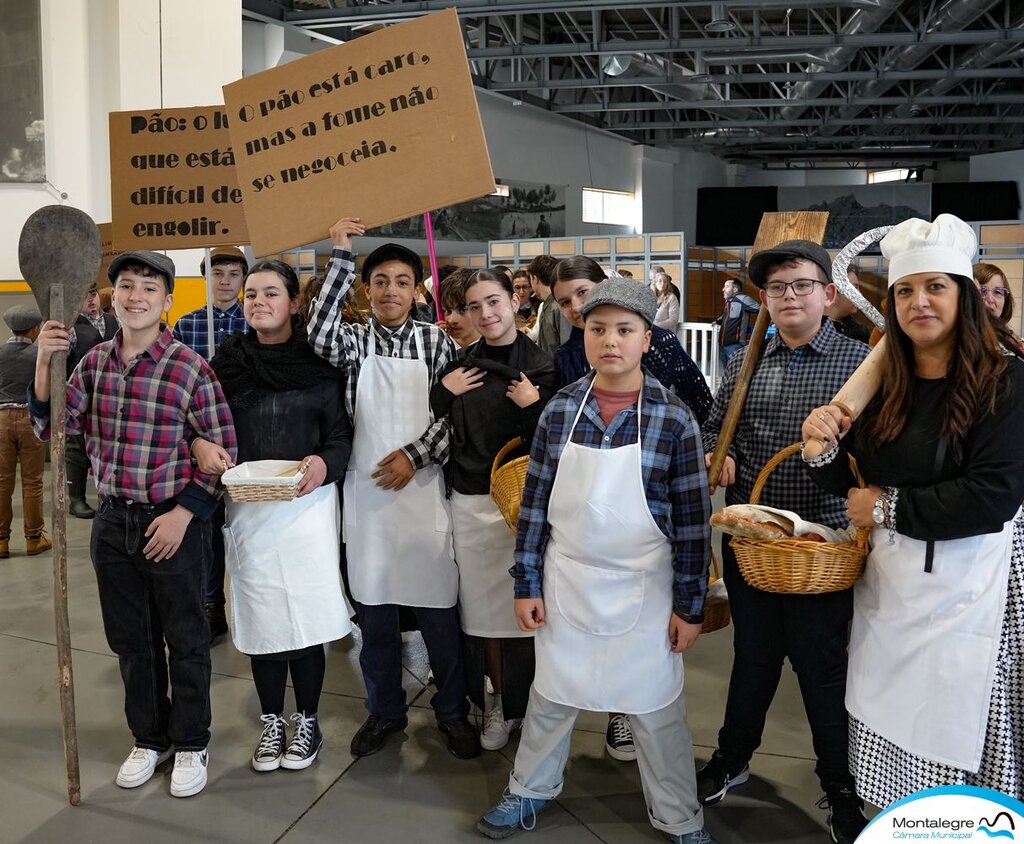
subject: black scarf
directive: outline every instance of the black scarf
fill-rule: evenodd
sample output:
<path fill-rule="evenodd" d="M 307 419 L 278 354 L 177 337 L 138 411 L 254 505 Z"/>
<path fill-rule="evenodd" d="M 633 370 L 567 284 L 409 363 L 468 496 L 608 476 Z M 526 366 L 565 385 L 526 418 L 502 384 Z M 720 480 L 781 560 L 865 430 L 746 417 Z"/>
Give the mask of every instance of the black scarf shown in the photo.
<path fill-rule="evenodd" d="M 314 352 L 309 344 L 302 326 L 293 323 L 293 334 L 285 343 L 266 345 L 259 343 L 255 330 L 246 334 L 234 333 L 222 343 L 211 362 L 211 366 L 219 379 L 231 410 L 237 412 L 256 406 L 268 393 L 300 389 L 319 381 L 334 380 L 341 384 L 343 377 L 341 372 Z"/>

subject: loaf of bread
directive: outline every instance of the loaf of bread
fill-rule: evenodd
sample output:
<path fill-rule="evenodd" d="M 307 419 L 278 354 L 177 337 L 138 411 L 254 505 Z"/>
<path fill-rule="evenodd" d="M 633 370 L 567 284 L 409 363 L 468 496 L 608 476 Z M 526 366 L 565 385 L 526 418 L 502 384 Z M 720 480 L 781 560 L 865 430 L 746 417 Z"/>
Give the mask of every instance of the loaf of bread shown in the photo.
<path fill-rule="evenodd" d="M 731 535 L 740 537 L 758 539 L 779 539 L 791 537 L 793 530 L 792 522 L 782 517 L 751 505 L 732 505 L 711 516 L 710 524 Z"/>

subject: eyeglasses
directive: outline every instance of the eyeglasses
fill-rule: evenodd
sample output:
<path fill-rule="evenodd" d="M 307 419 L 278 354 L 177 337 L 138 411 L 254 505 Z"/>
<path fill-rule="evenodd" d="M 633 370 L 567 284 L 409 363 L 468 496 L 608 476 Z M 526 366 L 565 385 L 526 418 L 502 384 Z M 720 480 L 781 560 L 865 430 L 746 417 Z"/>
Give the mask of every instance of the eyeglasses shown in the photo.
<path fill-rule="evenodd" d="M 766 284 L 764 288 L 767 296 L 771 298 L 778 298 L 783 297 L 786 293 L 788 288 L 792 288 L 795 295 L 800 296 L 806 296 L 810 294 L 814 288 L 815 284 L 822 283 L 817 280 L 803 279 L 799 279 L 792 282 L 773 281 Z"/>
<path fill-rule="evenodd" d="M 1009 293 L 1009 289 L 1004 287 L 995 287 L 981 286 L 979 289 L 982 296 L 990 294 L 998 298 L 1005 298 Z"/>

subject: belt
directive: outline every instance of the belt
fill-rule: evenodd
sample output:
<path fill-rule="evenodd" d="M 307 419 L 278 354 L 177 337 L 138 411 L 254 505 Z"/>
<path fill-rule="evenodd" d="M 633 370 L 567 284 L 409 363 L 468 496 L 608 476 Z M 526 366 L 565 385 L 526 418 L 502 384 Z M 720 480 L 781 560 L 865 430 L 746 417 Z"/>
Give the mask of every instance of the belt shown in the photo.
<path fill-rule="evenodd" d="M 177 505 L 177 501 L 173 499 L 155 504 L 140 502 L 117 496 L 100 496 L 101 503 L 113 508 L 155 515 L 159 515 L 170 511 Z"/>

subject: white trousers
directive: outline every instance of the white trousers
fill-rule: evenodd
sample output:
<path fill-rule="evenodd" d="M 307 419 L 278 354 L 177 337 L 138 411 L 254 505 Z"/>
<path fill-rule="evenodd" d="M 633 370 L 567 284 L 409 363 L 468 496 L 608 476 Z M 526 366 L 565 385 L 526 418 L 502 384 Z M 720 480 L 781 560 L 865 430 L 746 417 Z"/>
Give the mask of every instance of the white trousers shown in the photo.
<path fill-rule="evenodd" d="M 694 832 L 704 827 L 702 808 L 698 802 L 691 733 L 686 720 L 685 696 L 682 692 L 675 701 L 662 709 L 642 715 L 628 715 L 634 738 L 641 781 L 650 821 L 654 828 L 673 836 Z M 563 775 L 569 752 L 572 732 L 579 709 L 552 702 L 531 689 L 520 742 L 509 784 L 509 792 L 525 797 L 548 800 L 557 797 L 563 786 Z"/>

